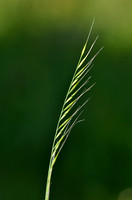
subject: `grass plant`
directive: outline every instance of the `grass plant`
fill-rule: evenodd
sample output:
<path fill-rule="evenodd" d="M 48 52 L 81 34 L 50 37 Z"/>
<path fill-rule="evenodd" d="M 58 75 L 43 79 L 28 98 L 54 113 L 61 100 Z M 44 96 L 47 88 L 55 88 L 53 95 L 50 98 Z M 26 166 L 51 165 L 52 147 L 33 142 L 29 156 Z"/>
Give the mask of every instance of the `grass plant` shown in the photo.
<path fill-rule="evenodd" d="M 45 200 L 49 200 L 50 190 L 51 178 L 54 165 L 71 131 L 71 130 L 75 125 L 84 120 L 79 120 L 81 113 L 82 115 L 84 105 L 88 102 L 89 98 L 76 108 L 75 106 L 76 104 L 82 97 L 84 95 L 95 85 L 93 83 L 91 86 L 84 88 L 88 84 L 91 77 L 87 77 L 88 72 L 89 72 L 93 65 L 93 62 L 95 58 L 99 53 L 102 50 L 103 46 L 87 63 L 87 59 L 96 42 L 98 38 L 98 36 L 97 36 L 86 54 L 85 55 L 87 45 L 89 40 L 94 23 L 94 19 L 87 38 L 87 39 L 83 48 L 76 68 L 71 82 L 67 93 L 62 107 L 57 126 L 53 142 L 50 159 L 48 172 L 47 179 L 45 196 Z"/>

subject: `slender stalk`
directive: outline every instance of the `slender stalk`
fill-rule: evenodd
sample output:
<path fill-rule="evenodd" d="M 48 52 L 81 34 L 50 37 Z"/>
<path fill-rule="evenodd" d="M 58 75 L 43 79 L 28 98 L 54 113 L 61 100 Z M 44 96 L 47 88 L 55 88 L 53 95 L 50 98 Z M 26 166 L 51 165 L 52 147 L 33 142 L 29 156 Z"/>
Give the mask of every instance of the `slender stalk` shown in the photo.
<path fill-rule="evenodd" d="M 51 168 L 49 164 L 48 174 L 47 178 L 46 191 L 45 196 L 45 200 L 49 200 L 50 189 L 51 179 L 52 172 L 53 168 L 52 167 Z"/>

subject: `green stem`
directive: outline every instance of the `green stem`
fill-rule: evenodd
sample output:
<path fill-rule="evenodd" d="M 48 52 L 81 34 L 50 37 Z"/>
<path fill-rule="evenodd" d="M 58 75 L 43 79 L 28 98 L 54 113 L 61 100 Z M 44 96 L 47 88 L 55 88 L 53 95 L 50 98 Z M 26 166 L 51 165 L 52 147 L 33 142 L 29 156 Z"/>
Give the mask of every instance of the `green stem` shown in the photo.
<path fill-rule="evenodd" d="M 53 167 L 52 168 L 50 164 L 49 166 L 47 179 L 46 190 L 45 196 L 45 200 L 49 200 L 50 189 L 51 179 L 51 178 Z"/>

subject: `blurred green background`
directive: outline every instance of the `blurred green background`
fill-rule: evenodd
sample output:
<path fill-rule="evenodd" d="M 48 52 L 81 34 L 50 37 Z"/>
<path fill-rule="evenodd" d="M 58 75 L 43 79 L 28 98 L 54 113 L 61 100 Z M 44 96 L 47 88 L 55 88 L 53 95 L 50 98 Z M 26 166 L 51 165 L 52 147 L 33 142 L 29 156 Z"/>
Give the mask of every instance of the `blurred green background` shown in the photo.
<path fill-rule="evenodd" d="M 87 36 L 91 24 L 94 17 L 96 19 L 89 46 L 99 33 L 99 39 L 91 55 L 94 55 L 102 45 L 104 49 L 97 58 L 94 67 L 90 73 L 92 77 L 91 83 L 97 83 L 89 94 L 92 98 L 87 105 L 83 115 L 85 122 L 75 127 L 72 132 L 55 166 L 52 178 L 51 191 L 51 200 L 128 200 L 132 199 L 132 98 L 132 64 L 132 0 L 113 0 L 109 1 L 101 0 L 10 0 L 0 0 L 0 114 L 0 200 L 33 200 L 44 199 L 44 195 L 50 152 L 57 122 L 61 107 L 72 76 L 74 71 L 82 48 Z"/>

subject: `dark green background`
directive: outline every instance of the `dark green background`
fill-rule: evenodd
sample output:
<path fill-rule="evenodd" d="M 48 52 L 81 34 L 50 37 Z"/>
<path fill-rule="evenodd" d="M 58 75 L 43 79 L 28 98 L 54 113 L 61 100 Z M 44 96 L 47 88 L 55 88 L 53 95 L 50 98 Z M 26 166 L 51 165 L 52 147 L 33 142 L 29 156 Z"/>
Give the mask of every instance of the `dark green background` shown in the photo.
<path fill-rule="evenodd" d="M 99 39 L 91 55 L 94 55 L 101 46 L 105 47 L 96 60 L 94 67 L 90 73 L 92 76 L 91 84 L 95 82 L 97 83 L 93 90 L 87 95 L 92 97 L 90 101 L 85 108 L 83 116 L 86 120 L 74 128 L 55 166 L 52 178 L 51 191 L 51 200 L 132 200 L 132 98 L 132 12 L 131 14 L 132 5 L 131 0 L 121 0 L 113 1 L 95 0 L 91 1 L 81 0 L 26 0 L 1 0 L 0 3 L 0 200 L 35 200 L 44 199 L 44 195 L 49 158 L 53 139 L 58 118 L 65 95 L 74 71 L 82 48 L 87 36 L 90 25 L 94 17 L 96 18 L 94 27 L 89 45 L 89 47 L 96 35 L 100 35 Z M 120 195 L 121 192 L 130 188 L 126 193 Z"/>

